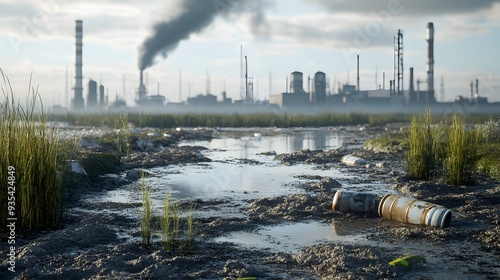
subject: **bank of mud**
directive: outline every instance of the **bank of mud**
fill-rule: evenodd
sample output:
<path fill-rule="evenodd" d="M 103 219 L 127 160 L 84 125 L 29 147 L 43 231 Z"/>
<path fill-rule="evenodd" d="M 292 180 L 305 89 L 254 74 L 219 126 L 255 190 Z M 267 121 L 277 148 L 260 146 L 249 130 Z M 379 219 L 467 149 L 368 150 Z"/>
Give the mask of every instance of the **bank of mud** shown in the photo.
<path fill-rule="evenodd" d="M 147 150 L 134 149 L 130 157 L 120 165 L 119 176 L 103 176 L 91 179 L 75 175 L 71 194 L 65 205 L 64 221 L 58 229 L 20 235 L 17 240 L 16 274 L 7 271 L 8 264 L 4 260 L 0 267 L 0 278 L 35 279 L 96 279 L 100 278 L 123 279 L 216 279 L 254 276 L 262 279 L 496 279 L 500 273 L 500 183 L 486 177 L 480 177 L 477 185 L 456 187 L 431 182 L 413 181 L 405 178 L 402 168 L 403 153 L 397 150 L 389 152 L 362 148 L 364 141 L 379 131 L 352 131 L 353 140 L 334 150 L 305 150 L 276 156 L 275 160 L 285 165 L 308 164 L 324 170 L 334 169 L 357 175 L 351 179 L 315 176 L 297 175 L 302 182 L 291 187 L 300 191 L 287 195 L 244 200 L 244 204 L 234 202 L 231 198 L 183 200 L 181 206 L 186 208 L 193 204 L 196 211 L 222 213 L 224 209 L 231 208 L 241 216 L 196 216 L 195 226 L 197 231 L 195 246 L 188 252 L 166 252 L 157 241 L 149 248 L 141 248 L 137 210 L 142 204 L 99 202 L 93 203 L 80 198 L 91 193 L 119 189 L 138 180 L 141 176 L 139 168 L 148 168 L 165 165 L 202 164 L 212 161 L 201 153 L 205 147 L 177 147 L 176 142 L 166 143 L 160 148 L 155 144 Z M 370 184 L 387 183 L 392 190 L 407 196 L 442 205 L 452 210 L 453 218 L 450 227 L 444 229 L 402 224 L 367 215 L 333 212 L 330 208 L 335 191 L 352 184 L 364 186 L 360 189 L 370 191 Z M 338 234 L 355 223 L 371 225 L 364 228 L 362 242 L 320 242 L 292 252 L 251 248 L 232 243 L 214 242 L 218 238 L 232 232 L 245 232 L 256 233 L 260 228 L 268 226 L 313 221 L 330 226 Z M 408 254 L 424 255 L 426 262 L 412 264 L 409 268 L 389 265 L 390 261 Z M 339 161 L 345 154 L 352 154 L 367 160 L 367 166 L 346 166 Z M 0 250 L 5 257 L 8 247 L 3 239 Z M 208 137 L 204 131 L 200 137 Z M 195 133 L 188 136 L 196 139 Z"/>

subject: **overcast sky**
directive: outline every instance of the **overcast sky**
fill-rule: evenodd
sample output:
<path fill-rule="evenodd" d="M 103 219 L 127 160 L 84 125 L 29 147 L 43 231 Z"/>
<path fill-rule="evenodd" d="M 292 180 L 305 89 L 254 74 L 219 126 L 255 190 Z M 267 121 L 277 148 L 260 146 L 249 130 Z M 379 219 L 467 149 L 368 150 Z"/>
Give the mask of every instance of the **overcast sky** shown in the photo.
<path fill-rule="evenodd" d="M 441 76 L 444 80 L 445 100 L 452 100 L 458 95 L 469 95 L 470 80 L 480 78 L 480 94 L 494 101 L 500 101 L 500 1 L 494 0 L 368 0 L 364 1 L 338 0 L 259 0 L 255 1 L 233 0 L 177 0 L 171 1 L 99 0 L 0 0 L 0 67 L 9 77 L 17 94 L 25 94 L 31 75 L 45 102 L 66 105 L 69 99 L 65 84 L 67 68 L 70 76 L 68 88 L 74 84 L 75 38 L 75 19 L 83 20 L 84 45 L 83 54 L 84 95 L 86 99 L 88 79 L 95 79 L 109 89 L 110 101 L 121 95 L 132 105 L 139 80 L 139 67 L 147 67 L 149 92 L 156 93 L 159 82 L 160 93 L 173 102 L 179 102 L 179 73 L 182 69 L 182 99 L 205 92 L 207 71 L 211 78 L 211 93 L 220 95 L 225 83 L 229 97 L 240 99 L 240 45 L 249 59 L 249 75 L 254 77 L 258 99 L 267 98 L 271 89 L 273 94 L 285 91 L 286 77 L 293 71 L 302 71 L 306 78 L 318 71 L 326 72 L 333 92 L 339 83 L 356 83 L 356 53 L 361 57 L 361 89 L 373 89 L 382 82 L 383 72 L 388 78 L 393 76 L 393 37 L 400 28 L 404 34 L 405 60 L 405 88 L 408 87 L 408 67 L 414 67 L 416 79 L 426 80 L 426 24 L 433 21 L 435 28 L 435 84 L 437 99 L 441 100 Z M 425 89 L 427 84 L 421 83 L 421 89 Z M 123 94 L 124 78 L 126 90 Z"/>

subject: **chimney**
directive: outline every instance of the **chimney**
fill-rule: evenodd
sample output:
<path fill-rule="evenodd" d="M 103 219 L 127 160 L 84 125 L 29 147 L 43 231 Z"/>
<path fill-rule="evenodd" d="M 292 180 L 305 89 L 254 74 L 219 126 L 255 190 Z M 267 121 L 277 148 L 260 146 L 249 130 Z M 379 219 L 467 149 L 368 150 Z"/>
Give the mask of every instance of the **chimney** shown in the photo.
<path fill-rule="evenodd" d="M 410 77 L 409 76 L 410 80 L 410 84 L 409 88 L 410 94 L 414 92 L 414 68 L 412 67 L 410 67 L 410 75 L 409 73 Z"/>
<path fill-rule="evenodd" d="M 473 97 L 474 91 L 474 81 L 471 81 L 470 88 L 470 99 L 472 102 L 474 95 Z"/>
<path fill-rule="evenodd" d="M 75 35 L 76 41 L 75 45 L 76 47 L 75 75 L 75 86 L 74 88 L 75 94 L 73 102 L 73 108 L 76 110 L 80 110 L 84 108 L 83 91 L 82 57 L 83 35 L 83 31 L 82 20 L 76 20 L 76 31 Z"/>
<path fill-rule="evenodd" d="M 140 83 L 139 87 L 138 96 L 139 100 L 146 98 L 147 94 L 146 86 L 145 85 L 143 79 L 143 70 L 141 70 L 140 73 Z"/>
<path fill-rule="evenodd" d="M 385 72 L 383 72 L 383 90 L 385 90 Z"/>
<path fill-rule="evenodd" d="M 435 100 L 434 97 L 434 27 L 432 22 L 427 23 L 427 33 L 428 51 L 427 72 L 428 96 L 429 96 L 431 100 Z"/>
<path fill-rule="evenodd" d="M 360 91 L 360 74 L 359 59 L 359 55 L 357 55 L 357 91 Z"/>

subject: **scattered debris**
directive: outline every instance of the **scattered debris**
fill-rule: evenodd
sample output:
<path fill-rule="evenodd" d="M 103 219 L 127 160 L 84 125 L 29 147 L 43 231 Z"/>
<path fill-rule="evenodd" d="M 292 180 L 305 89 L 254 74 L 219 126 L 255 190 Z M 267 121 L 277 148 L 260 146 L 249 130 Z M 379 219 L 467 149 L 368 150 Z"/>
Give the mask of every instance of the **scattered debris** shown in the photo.
<path fill-rule="evenodd" d="M 379 216 L 395 221 L 419 225 L 424 225 L 444 228 L 449 227 L 451 220 L 451 211 L 442 206 L 427 202 L 398 195 L 385 195 L 381 201 L 378 210 Z"/>
<path fill-rule="evenodd" d="M 416 255 L 409 255 L 394 260 L 390 262 L 389 261 L 389 265 L 394 266 L 401 266 L 410 267 L 410 265 L 413 265 L 419 263 L 425 263 L 426 261 L 425 257 L 424 256 Z"/>
<path fill-rule="evenodd" d="M 348 212 L 363 213 L 377 215 L 380 201 L 380 197 L 378 195 L 370 193 L 364 193 L 350 192 L 342 190 L 338 190 L 335 195 L 332 202 L 332 211 Z"/>
<path fill-rule="evenodd" d="M 345 164 L 351 166 L 362 165 L 366 165 L 367 163 L 367 161 L 361 158 L 351 155 L 346 155 L 342 157 L 341 161 Z"/>
<path fill-rule="evenodd" d="M 259 154 L 261 155 L 271 156 L 275 156 L 277 155 L 276 151 L 269 151 L 267 152 L 263 152 Z"/>

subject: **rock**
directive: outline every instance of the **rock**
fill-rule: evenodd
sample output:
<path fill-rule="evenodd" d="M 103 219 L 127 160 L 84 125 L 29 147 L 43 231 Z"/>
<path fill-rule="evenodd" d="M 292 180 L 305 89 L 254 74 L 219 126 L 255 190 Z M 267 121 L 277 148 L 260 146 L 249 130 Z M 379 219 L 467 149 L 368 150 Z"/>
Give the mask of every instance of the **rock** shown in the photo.
<path fill-rule="evenodd" d="M 78 161 L 74 160 L 67 160 L 66 162 L 67 166 L 71 168 L 71 172 L 78 174 L 85 175 L 87 175 L 87 173 L 83 167 Z"/>
<path fill-rule="evenodd" d="M 150 149 L 154 147 L 154 143 L 152 141 L 145 139 L 138 139 L 136 142 L 137 146 L 141 149 L 145 150 Z"/>
<path fill-rule="evenodd" d="M 255 270 L 249 267 L 249 266 L 242 262 L 237 260 L 228 260 L 225 264 L 222 273 L 225 276 L 240 278 L 256 276 L 257 274 Z"/>
<path fill-rule="evenodd" d="M 276 151 L 269 151 L 267 152 L 263 152 L 259 154 L 261 155 L 271 156 L 275 156 L 277 155 Z"/>
<path fill-rule="evenodd" d="M 82 138 L 79 142 L 78 146 L 80 147 L 78 148 L 96 148 L 101 146 L 99 142 L 98 141 L 85 138 Z"/>
<path fill-rule="evenodd" d="M 324 191 L 331 191 L 331 190 L 340 188 L 342 185 L 337 180 L 328 177 L 323 179 L 319 182 L 314 185 L 315 188 Z"/>

